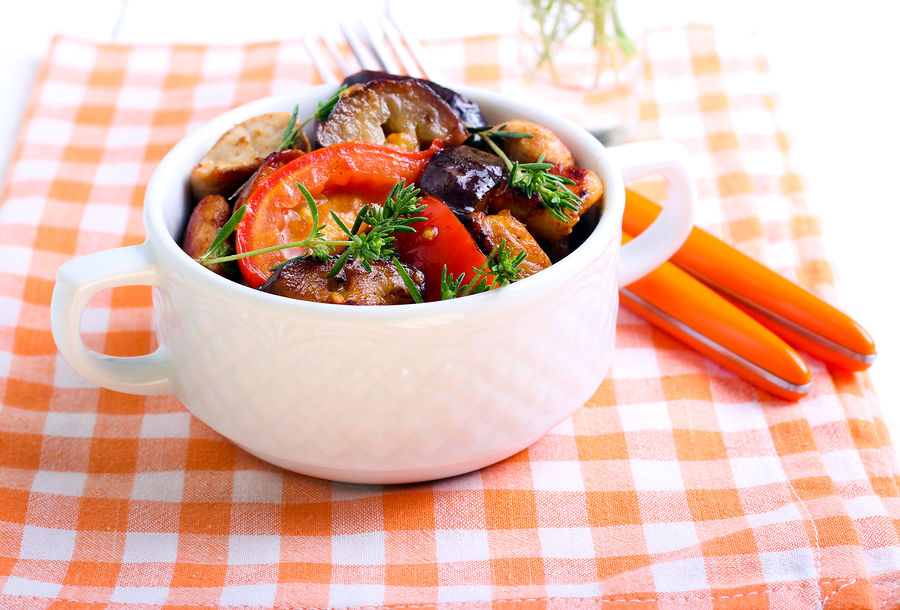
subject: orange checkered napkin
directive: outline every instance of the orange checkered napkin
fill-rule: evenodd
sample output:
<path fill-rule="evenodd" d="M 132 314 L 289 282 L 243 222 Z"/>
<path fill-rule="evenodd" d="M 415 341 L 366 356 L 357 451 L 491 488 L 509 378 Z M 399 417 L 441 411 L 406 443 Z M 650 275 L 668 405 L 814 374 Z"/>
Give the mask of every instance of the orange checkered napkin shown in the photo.
<path fill-rule="evenodd" d="M 71 372 L 51 340 L 48 307 L 57 267 L 74 256 L 142 241 L 141 207 L 145 186 L 158 161 L 184 134 L 231 106 L 319 81 L 300 42 L 235 46 L 109 46 L 59 38 L 53 44 L 35 82 L 0 210 L 0 608 L 97 610 L 348 607 L 710 609 L 765 608 L 897 608 L 900 604 L 898 468 L 866 376 L 829 372 L 815 361 L 811 394 L 797 404 L 778 402 L 622 309 L 611 373 L 586 406 L 525 452 L 479 472 L 426 484 L 386 487 L 337 484 L 285 472 L 243 452 L 196 420 L 172 397 L 135 397 L 99 389 Z M 646 83 L 639 137 L 673 138 L 688 146 L 700 193 L 699 224 L 828 299 L 834 298 L 815 220 L 807 210 L 766 79 L 766 66 L 752 39 L 693 28 L 652 32 L 647 39 Z M 146 288 L 116 289 L 94 298 L 82 324 L 91 347 L 117 355 L 142 354 L 154 344 L 150 295 Z M 429 50 L 454 81 L 501 89 L 511 86 L 515 60 L 508 40 L 480 38 L 431 45 Z"/>

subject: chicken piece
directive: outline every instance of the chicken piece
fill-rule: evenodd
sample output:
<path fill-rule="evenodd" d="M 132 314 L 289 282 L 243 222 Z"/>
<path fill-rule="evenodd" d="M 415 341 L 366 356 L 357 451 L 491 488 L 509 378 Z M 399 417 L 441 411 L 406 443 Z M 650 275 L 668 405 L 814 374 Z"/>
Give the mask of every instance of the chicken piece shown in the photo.
<path fill-rule="evenodd" d="M 539 196 L 535 194 L 530 198 L 516 188 L 509 187 L 507 182 L 503 183 L 500 188 L 491 199 L 489 209 L 493 215 L 507 208 L 517 220 L 523 223 L 534 238 L 541 242 L 554 242 L 570 234 L 582 215 L 599 201 L 603 193 L 603 186 L 597 175 L 589 170 L 575 166 L 562 168 L 558 167 L 548 170 L 552 173 L 574 180 L 576 184 L 565 186 L 582 200 L 578 210 L 569 212 L 569 222 L 563 222 L 553 217 L 544 206 Z"/>
<path fill-rule="evenodd" d="M 512 256 L 517 256 L 521 251 L 526 251 L 526 257 L 519 266 L 520 280 L 551 266 L 551 261 L 522 223 L 517 220 L 509 210 L 505 209 L 494 215 L 487 215 L 482 212 L 476 212 L 469 215 L 469 229 L 478 245 L 484 253 L 489 253 L 496 248 L 505 240 L 506 251 Z"/>
<path fill-rule="evenodd" d="M 231 215 L 231 206 L 222 195 L 207 195 L 194 207 L 184 235 L 183 250 L 192 258 L 196 259 L 205 254 L 215 239 L 219 231 L 227 222 Z M 222 265 L 218 264 L 206 267 L 224 277 L 231 277 Z M 233 248 L 233 235 L 230 242 Z"/>
<path fill-rule="evenodd" d="M 405 80 L 375 80 L 363 85 L 354 85 L 342 94 L 330 118 L 317 127 L 317 140 L 322 147 L 349 141 L 360 141 L 374 143 L 412 152 L 426 149 L 438 138 L 450 147 L 462 144 L 469 134 L 462 122 L 446 102 L 429 88 L 413 79 Z"/>
<path fill-rule="evenodd" d="M 330 279 L 326 277 L 333 267 L 338 257 L 334 256 L 324 263 L 308 258 L 292 259 L 276 271 L 259 289 L 269 293 L 305 301 L 351 305 L 391 305 L 413 303 L 414 299 L 391 260 L 378 260 L 370 262 L 371 272 L 367 271 L 357 259 L 348 260 L 337 275 Z M 422 272 L 411 266 L 402 265 L 422 295 L 425 291 L 425 278 Z"/>
<path fill-rule="evenodd" d="M 550 130 L 538 124 L 516 119 L 503 124 L 505 131 L 523 132 L 532 134 L 533 138 L 504 138 L 501 147 L 504 153 L 512 160 L 521 163 L 535 163 L 543 153 L 545 162 L 564 167 L 574 166 L 574 160 L 570 151 L 557 135 Z"/>
<path fill-rule="evenodd" d="M 191 172 L 191 185 L 194 198 L 198 200 L 210 194 L 219 194 L 229 197 L 253 174 L 267 156 L 276 151 L 292 116 L 284 111 L 257 116 L 237 125 L 224 134 Z M 308 152 L 310 147 L 307 137 L 302 134 L 302 142 L 294 147 Z"/>

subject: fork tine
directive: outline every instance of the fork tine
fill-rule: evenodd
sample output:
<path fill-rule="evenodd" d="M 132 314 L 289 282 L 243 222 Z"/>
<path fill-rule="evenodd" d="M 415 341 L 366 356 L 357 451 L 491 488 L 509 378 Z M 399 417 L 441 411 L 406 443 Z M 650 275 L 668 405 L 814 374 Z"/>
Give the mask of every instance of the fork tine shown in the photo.
<path fill-rule="evenodd" d="M 415 60 L 410 54 L 407 48 L 402 42 L 399 33 L 392 23 L 386 16 L 382 16 L 379 20 L 382 30 L 390 45 L 407 75 L 417 78 L 420 78 L 424 76 Z"/>
<path fill-rule="evenodd" d="M 397 65 L 389 50 L 385 46 L 383 40 L 383 32 L 376 24 L 369 20 L 359 20 L 358 24 L 362 32 L 365 37 L 370 49 L 382 66 L 383 70 L 392 74 L 402 74 L 401 68 Z"/>
<path fill-rule="evenodd" d="M 389 13 L 386 18 L 391 23 L 398 33 L 400 37 L 407 45 L 412 56 L 419 65 L 424 76 L 428 79 L 438 83 L 446 83 L 446 79 L 442 72 L 428 59 L 425 51 L 417 39 L 409 35 Z"/>
<path fill-rule="evenodd" d="M 302 39 L 306 48 L 307 52 L 320 76 L 323 80 L 325 84 L 336 84 L 338 80 L 327 64 L 322 56 L 317 44 L 312 41 L 307 37 L 304 36 Z"/>
<path fill-rule="evenodd" d="M 353 29 L 345 23 L 341 23 L 340 27 L 355 56 L 364 70 L 386 70 L 365 46 Z"/>
<path fill-rule="evenodd" d="M 327 51 L 345 78 L 347 76 L 353 72 L 348 66 L 337 47 L 335 45 L 333 40 L 327 36 L 323 36 L 322 41 Z"/>

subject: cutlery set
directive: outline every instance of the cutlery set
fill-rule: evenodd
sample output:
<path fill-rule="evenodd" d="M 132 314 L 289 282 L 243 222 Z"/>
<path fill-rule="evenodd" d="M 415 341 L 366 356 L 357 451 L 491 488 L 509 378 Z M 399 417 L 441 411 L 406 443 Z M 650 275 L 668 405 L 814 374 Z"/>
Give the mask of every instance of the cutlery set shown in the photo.
<path fill-rule="evenodd" d="M 811 371 L 794 347 L 831 367 L 862 372 L 874 362 L 877 353 L 871 336 L 855 321 L 815 296 L 696 226 L 684 244 L 668 262 L 631 285 L 620 287 L 620 300 L 625 306 L 734 373 L 779 398 L 798 401 L 811 388 Z M 429 62 L 416 38 L 406 35 L 394 20 L 387 16 L 372 20 L 360 20 L 356 27 L 342 23 L 341 32 L 361 68 L 420 77 L 444 83 L 444 76 Z M 325 83 L 336 83 L 357 69 L 349 67 L 331 39 L 323 36 L 324 55 L 318 42 L 307 38 L 304 42 L 312 60 Z M 642 232 L 656 218 L 661 206 L 627 188 L 623 225 L 623 242 Z"/>

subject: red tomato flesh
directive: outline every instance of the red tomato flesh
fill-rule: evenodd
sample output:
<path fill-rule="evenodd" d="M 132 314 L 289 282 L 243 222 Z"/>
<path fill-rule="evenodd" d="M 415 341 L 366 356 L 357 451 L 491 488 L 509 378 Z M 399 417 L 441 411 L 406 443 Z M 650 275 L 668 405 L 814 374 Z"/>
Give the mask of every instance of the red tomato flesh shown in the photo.
<path fill-rule="evenodd" d="M 346 237 L 331 217 L 332 210 L 350 227 L 360 209 L 368 203 L 382 204 L 393 186 L 402 179 L 407 184 L 412 184 L 442 144 L 436 141 L 428 151 L 410 153 L 362 142 L 348 142 L 313 151 L 289 163 L 265 179 L 248 198 L 246 214 L 236 229 L 236 251 L 242 253 L 305 239 L 313 228 L 312 217 L 307 203 L 296 183 L 305 186 L 315 200 L 320 224 L 325 224 L 325 239 L 344 241 Z M 252 288 L 260 287 L 271 274 L 271 269 L 289 258 L 305 254 L 302 249 L 290 248 L 239 259 L 241 274 Z"/>
<path fill-rule="evenodd" d="M 400 261 L 416 267 L 426 275 L 426 293 L 423 297 L 425 301 L 441 301 L 441 275 L 445 264 L 448 273 L 456 277 L 464 273 L 463 286 L 476 276 L 473 268 L 481 268 L 487 259 L 464 226 L 446 204 L 429 194 L 421 201 L 427 208 L 418 216 L 424 216 L 427 220 L 414 223 L 410 226 L 416 229 L 416 233 L 402 233 L 394 234 Z M 488 284 L 493 282 L 493 276 L 487 276 Z"/>

